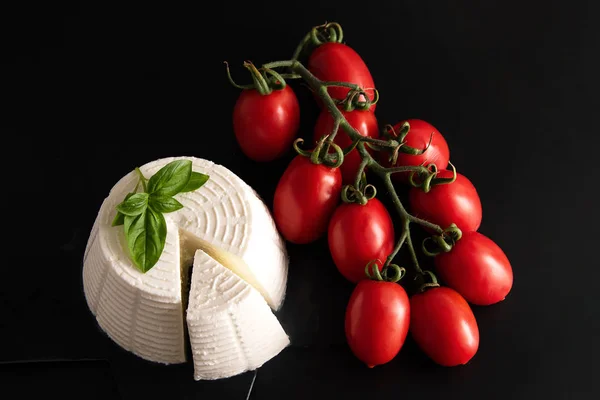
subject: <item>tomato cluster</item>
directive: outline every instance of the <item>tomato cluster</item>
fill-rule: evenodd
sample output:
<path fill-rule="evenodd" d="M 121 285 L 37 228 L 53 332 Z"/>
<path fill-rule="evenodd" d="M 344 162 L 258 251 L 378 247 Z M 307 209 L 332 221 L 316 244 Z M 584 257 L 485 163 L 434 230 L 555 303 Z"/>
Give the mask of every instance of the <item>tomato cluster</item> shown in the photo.
<path fill-rule="evenodd" d="M 315 86 L 315 98 L 322 109 L 312 133 L 316 146 L 310 153 L 295 146 L 297 153 L 283 173 L 274 192 L 273 215 L 278 231 L 290 243 L 307 244 L 326 237 L 333 263 L 342 277 L 355 284 L 345 313 L 345 329 L 348 345 L 357 358 L 370 367 L 390 362 L 401 349 L 409 332 L 423 352 L 439 365 L 448 366 L 467 364 L 477 352 L 479 345 L 479 329 L 470 305 L 490 305 L 503 301 L 512 288 L 513 274 L 508 258 L 498 245 L 478 231 L 482 220 L 482 205 L 475 185 L 451 165 L 449 146 L 443 135 L 429 122 L 418 119 L 405 119 L 380 131 L 375 112 L 378 97 L 373 78 L 366 64 L 356 51 L 341 41 L 341 36 L 327 24 L 311 34 L 313 47 L 305 69 L 296 59 L 281 64 L 292 68 L 292 72 L 305 72 L 301 77 Z M 298 133 L 300 108 L 295 93 L 280 74 L 265 66 L 259 70 L 250 65 L 254 81 L 254 87 L 244 87 L 234 110 L 234 132 L 243 152 L 254 161 L 269 161 L 282 156 L 290 148 Z M 420 224 L 430 236 L 423 244 L 424 253 L 434 257 L 435 272 L 421 270 L 415 258 L 415 269 L 423 284 L 409 295 L 399 281 L 403 269 L 390 263 L 405 242 L 414 250 L 410 237 L 409 224 Z M 401 232 L 396 232 L 390 213 L 365 181 L 370 168 L 384 177 L 391 175 L 388 185 L 409 186 L 408 211 L 399 205 L 403 223 Z M 341 121 L 355 129 L 353 135 L 340 129 Z M 365 141 L 378 146 L 356 148 Z M 329 40 L 321 40 L 323 33 L 330 33 Z M 396 143 L 392 149 L 382 149 L 390 143 Z"/>

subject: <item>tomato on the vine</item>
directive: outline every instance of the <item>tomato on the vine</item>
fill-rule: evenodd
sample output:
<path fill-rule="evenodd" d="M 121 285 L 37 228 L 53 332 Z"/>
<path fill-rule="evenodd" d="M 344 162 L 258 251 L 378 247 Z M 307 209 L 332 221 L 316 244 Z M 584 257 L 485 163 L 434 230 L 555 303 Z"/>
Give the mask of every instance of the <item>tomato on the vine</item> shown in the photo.
<path fill-rule="evenodd" d="M 352 111 L 339 110 L 349 124 L 357 130 L 360 135 L 367 137 L 378 138 L 379 134 L 377 119 L 373 111 L 356 109 Z M 358 150 L 354 149 L 344 157 L 344 161 L 340 167 L 342 175 L 343 184 L 349 184 L 353 183 L 359 166 L 361 162 L 361 157 Z M 334 120 L 328 109 L 323 109 L 320 114 L 315 125 L 314 134 L 314 140 L 317 141 L 325 135 L 331 134 L 334 127 Z M 339 128 L 333 142 L 343 149 L 351 145 L 352 141 L 343 129 Z M 366 149 L 371 152 L 370 148 Z"/>
<path fill-rule="evenodd" d="M 316 240 L 325 234 L 331 216 L 340 200 L 341 186 L 341 173 L 339 168 L 332 168 L 322 164 L 314 164 L 309 157 L 298 155 L 290 163 L 281 177 L 275 190 L 273 208 L 273 216 L 277 227 L 284 238 L 290 242 L 298 244 L 305 244 Z"/>
<path fill-rule="evenodd" d="M 382 165 L 387 167 L 398 166 L 414 166 L 435 164 L 438 170 L 446 169 L 449 163 L 449 147 L 444 137 L 434 126 L 427 122 L 419 119 L 408 119 L 400 122 L 392 127 L 396 135 L 399 133 L 404 123 L 408 122 L 410 128 L 404 139 L 405 146 L 418 150 L 425 150 L 422 154 L 414 155 L 399 151 L 396 163 L 392 164 L 389 159 L 389 152 L 380 152 L 380 161 Z M 391 176 L 398 182 L 408 183 L 409 173 L 402 172 L 400 173 L 395 173 Z"/>
<path fill-rule="evenodd" d="M 482 205 L 477 190 L 468 178 L 457 172 L 455 181 L 451 183 L 446 183 L 432 186 L 428 193 L 420 188 L 411 188 L 409 192 L 409 203 L 411 211 L 418 217 L 440 226 L 445 229 L 454 222 L 463 233 L 478 230 L 482 220 Z M 439 170 L 435 178 L 452 178 L 454 171 L 446 170 Z"/>
<path fill-rule="evenodd" d="M 328 242 L 331 255 L 337 268 L 344 277 L 350 281 L 356 283 L 363 279 L 366 279 L 365 268 L 370 261 L 377 260 L 384 261 L 393 250 L 395 237 L 393 223 L 387 210 L 381 201 L 376 198 L 372 198 L 364 205 L 357 203 L 343 203 L 334 212 L 329 223 L 328 234 Z"/>
<path fill-rule="evenodd" d="M 513 281 L 513 273 L 511 265 L 506 255 L 496 243 L 479 232 L 465 232 L 448 253 L 442 252 L 435 257 L 435 265 L 439 277 L 444 283 L 458 292 L 469 302 L 476 305 L 489 305 L 497 303 L 505 299 L 512 287 Z"/>
<path fill-rule="evenodd" d="M 447 287 L 434 287 L 414 295 L 410 299 L 411 314 L 410 329 L 411 335 L 424 353 L 436 363 L 443 366 L 455 366 L 465 364 L 473 358 L 479 348 L 479 329 L 474 315 L 467 301 L 456 291 Z"/>
<path fill-rule="evenodd" d="M 351 83 L 357 85 L 364 90 L 371 102 L 375 99 L 375 87 L 373 78 L 365 62 L 355 50 L 343 43 L 327 42 L 319 46 L 310 54 L 307 66 L 309 70 L 314 76 L 323 81 L 333 81 Z M 328 92 L 333 99 L 340 100 L 344 100 L 351 89 L 344 87 L 328 86 Z M 376 110 L 376 103 L 373 103 L 370 107 L 371 112 Z M 360 101 L 367 101 L 362 94 L 359 98 Z M 322 104 L 320 100 L 317 101 Z"/>
<path fill-rule="evenodd" d="M 404 289 L 397 283 L 365 279 L 356 285 L 348 303 L 345 316 L 345 332 L 348 344 L 355 356 L 370 367 L 387 363 L 393 359 L 401 349 L 407 336 L 410 322 L 410 310 L 409 299 Z"/>
<path fill-rule="evenodd" d="M 243 153 L 252 160 L 260 162 L 271 161 L 281 157 L 291 149 L 299 128 L 300 120 L 300 109 L 298 100 L 291 86 L 287 85 L 282 89 L 274 89 L 268 94 L 262 94 L 255 89 L 246 89 L 242 90 L 234 107 L 233 118 L 233 131 Z"/>

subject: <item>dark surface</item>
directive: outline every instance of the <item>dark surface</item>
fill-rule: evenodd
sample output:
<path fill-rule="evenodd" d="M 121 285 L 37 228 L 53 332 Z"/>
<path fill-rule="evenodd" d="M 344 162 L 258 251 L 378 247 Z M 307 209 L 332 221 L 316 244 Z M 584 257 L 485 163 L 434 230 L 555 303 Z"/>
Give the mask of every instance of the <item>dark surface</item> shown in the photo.
<path fill-rule="evenodd" d="M 353 286 L 344 282 L 331 263 L 325 241 L 305 246 L 289 246 L 291 260 L 287 302 L 278 315 L 293 344 L 259 370 L 251 399 L 304 399 L 313 397 L 353 399 L 415 398 L 428 399 L 585 399 L 600 398 L 597 382 L 600 334 L 597 287 L 600 271 L 597 255 L 598 195 L 598 151 L 599 35 L 593 2 L 497 2 L 449 2 L 445 5 L 416 1 L 369 2 L 364 7 L 349 7 L 335 1 L 287 12 L 284 5 L 253 2 L 241 7 L 226 1 L 191 9 L 165 2 L 125 8 L 119 4 L 31 6 L 18 14 L 6 12 L 1 57 L 10 69 L 2 75 L 3 83 L 17 83 L 17 91 L 1 89 L 9 103 L 0 120 L 3 136 L 3 153 L 10 155 L 4 167 L 3 211 L 6 215 L 0 295 L 0 364 L 0 382 L 3 393 L 18 393 L 14 398 L 34 398 L 34 393 L 82 398 L 163 399 L 245 399 L 254 373 L 215 382 L 194 382 L 191 364 L 167 367 L 151 364 L 121 350 L 100 331 L 87 307 L 82 293 L 81 262 L 86 239 L 102 200 L 116 181 L 134 167 L 162 156 L 193 155 L 224 164 L 254 187 L 270 206 L 275 185 L 290 157 L 267 165 L 250 162 L 238 150 L 231 128 L 231 113 L 238 91 L 227 83 L 223 62 L 228 59 L 239 81 L 245 77 L 241 63 L 248 58 L 257 63 L 288 58 L 309 27 L 334 19 L 343 25 L 347 42 L 367 61 L 382 96 L 376 112 L 381 125 L 412 117 L 429 120 L 445 135 L 450 145 L 452 162 L 477 185 L 485 215 L 480 231 L 495 240 L 509 256 L 515 273 L 514 289 L 503 303 L 489 307 L 474 307 L 481 334 L 480 350 L 468 366 L 449 369 L 438 367 L 422 355 L 410 338 L 396 360 L 370 371 L 353 357 L 345 343 L 342 314 Z M 306 90 L 295 84 L 303 106 L 303 134 L 311 134 L 316 110 Z"/>

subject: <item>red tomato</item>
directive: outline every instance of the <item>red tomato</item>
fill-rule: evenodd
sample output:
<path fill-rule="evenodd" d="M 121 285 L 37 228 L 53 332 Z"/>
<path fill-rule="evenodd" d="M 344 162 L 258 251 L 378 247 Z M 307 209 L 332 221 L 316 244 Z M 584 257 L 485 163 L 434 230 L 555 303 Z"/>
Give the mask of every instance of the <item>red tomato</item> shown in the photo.
<path fill-rule="evenodd" d="M 432 163 L 440 170 L 446 169 L 449 162 L 449 147 L 443 135 L 432 125 L 425 121 L 417 119 L 410 119 L 400 122 L 393 127 L 397 135 L 400 131 L 402 126 L 407 121 L 410 125 L 410 129 L 404 140 L 407 146 L 421 150 L 428 149 L 420 155 L 411 155 L 399 151 L 397 161 L 393 166 L 416 166 L 421 165 L 426 166 Z M 409 173 L 396 173 L 391 176 L 397 181 L 400 182 L 408 183 Z M 389 161 L 389 152 L 380 152 L 382 166 L 391 167 L 392 165 Z"/>
<path fill-rule="evenodd" d="M 362 136 L 377 138 L 379 134 L 378 126 L 376 117 L 374 113 L 370 111 L 354 110 L 349 112 L 340 110 L 350 125 L 356 129 Z M 344 157 L 343 163 L 340 167 L 342 175 L 343 184 L 353 184 L 361 159 L 359 151 L 355 149 Z M 314 140 L 318 141 L 322 136 L 331 134 L 334 126 L 333 118 L 328 110 L 324 109 L 320 114 L 315 126 L 314 133 Z M 334 142 L 343 149 L 351 145 L 352 141 L 345 131 L 341 127 L 335 137 Z"/>
<path fill-rule="evenodd" d="M 464 233 L 479 229 L 482 219 L 482 205 L 478 193 L 470 180 L 458 172 L 457 177 L 453 183 L 437 185 L 433 186 L 427 194 L 420 188 L 411 188 L 409 192 L 409 201 L 410 207 L 415 216 L 421 218 L 445 228 L 449 227 L 451 223 L 455 223 L 460 230 Z M 444 178 L 451 178 L 454 172 L 447 170 L 439 170 L 437 177 Z"/>
<path fill-rule="evenodd" d="M 363 60 L 357 52 L 345 44 L 329 42 L 321 45 L 314 50 L 309 57 L 307 67 L 318 78 L 324 81 L 339 81 L 356 84 L 362 88 L 369 97 L 370 100 L 374 100 L 375 88 L 374 82 L 371 73 Z M 343 100 L 351 89 L 343 87 L 329 87 L 328 92 L 333 99 Z M 376 107 L 376 103 L 371 105 L 370 110 L 375 111 Z M 364 96 L 360 96 L 359 100 L 365 101 Z M 320 100 L 317 101 L 322 104 Z"/>
<path fill-rule="evenodd" d="M 412 336 L 417 344 L 426 355 L 439 365 L 446 366 L 455 366 L 465 364 L 476 354 L 479 346 L 479 332 L 477 323 L 474 315 L 466 300 L 456 291 L 447 287 L 436 287 L 412 296 L 410 300 L 411 315 L 410 330 Z"/>
<path fill-rule="evenodd" d="M 305 244 L 316 240 L 326 232 L 329 220 L 340 199 L 341 189 L 341 173 L 339 168 L 331 168 L 321 164 L 313 164 L 308 157 L 298 155 L 289 164 L 279 181 L 274 194 L 273 215 L 278 229 L 284 238 L 290 242 L 298 244 Z"/>
<path fill-rule="evenodd" d="M 435 257 L 435 264 L 439 278 L 462 295 L 469 302 L 476 305 L 490 305 L 504 300 L 512 288 L 513 280 L 512 268 L 508 259 L 500 247 L 489 238 L 477 232 L 466 232 L 448 253 L 441 253 Z"/>
<path fill-rule="evenodd" d="M 410 309 L 408 296 L 402 286 L 395 283 L 366 279 L 357 284 L 350 298 L 345 315 L 345 333 L 349 347 L 357 358 L 371 367 L 389 362 L 397 355 L 404 343 L 408 333 L 410 318 Z"/>
<path fill-rule="evenodd" d="M 269 95 L 261 95 L 256 89 L 246 89 L 242 91 L 234 107 L 233 116 L 233 127 L 236 138 L 244 154 L 252 160 L 262 162 L 271 161 L 280 157 L 290 150 L 299 128 L 300 118 L 300 108 L 296 95 L 290 86 L 286 85 L 285 89 L 273 90 Z"/>
<path fill-rule="evenodd" d="M 367 278 L 365 268 L 369 261 L 378 259 L 384 261 L 393 250 L 395 244 L 394 229 L 391 218 L 385 207 L 377 198 L 373 198 L 364 205 L 353 203 L 343 203 L 335 211 L 329 223 L 328 236 L 329 249 L 336 267 L 345 278 L 355 283 Z"/>

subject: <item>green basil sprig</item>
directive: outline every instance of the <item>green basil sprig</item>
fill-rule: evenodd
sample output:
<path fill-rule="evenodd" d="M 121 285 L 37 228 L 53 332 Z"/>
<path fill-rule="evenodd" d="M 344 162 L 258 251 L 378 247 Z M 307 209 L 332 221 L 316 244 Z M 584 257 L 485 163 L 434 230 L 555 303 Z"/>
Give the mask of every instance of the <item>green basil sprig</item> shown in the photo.
<path fill-rule="evenodd" d="M 124 225 L 124 230 L 130 256 L 135 266 L 144 273 L 150 270 L 158 261 L 164 249 L 167 231 L 166 221 L 163 214 L 176 211 L 184 207 L 174 196 L 179 193 L 197 190 L 209 180 L 208 175 L 192 171 L 192 162 L 188 160 L 175 160 L 164 166 L 148 180 L 143 175 L 137 167 L 136 171 L 139 176 L 139 180 L 134 191 L 127 194 L 124 200 L 116 206 L 117 213 L 113 221 L 112 226 Z M 139 193 L 137 191 L 141 185 L 143 191 Z"/>

